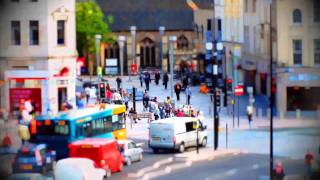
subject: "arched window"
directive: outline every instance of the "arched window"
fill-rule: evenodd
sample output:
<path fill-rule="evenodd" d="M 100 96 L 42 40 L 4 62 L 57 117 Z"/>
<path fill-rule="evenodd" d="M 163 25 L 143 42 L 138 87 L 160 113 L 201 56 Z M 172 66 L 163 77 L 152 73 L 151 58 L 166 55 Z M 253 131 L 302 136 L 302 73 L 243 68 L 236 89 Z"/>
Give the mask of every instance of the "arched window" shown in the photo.
<path fill-rule="evenodd" d="M 293 23 L 301 23 L 302 21 L 302 17 L 301 10 L 297 9 L 296 8 L 293 12 Z"/>
<path fill-rule="evenodd" d="M 178 38 L 177 43 L 177 48 L 180 49 L 187 49 L 188 47 L 188 39 L 183 35 L 182 35 Z"/>
<path fill-rule="evenodd" d="M 142 68 L 149 67 L 155 67 L 156 65 L 156 59 L 155 44 L 153 40 L 152 41 L 149 37 L 145 37 L 140 43 L 140 63 Z"/>

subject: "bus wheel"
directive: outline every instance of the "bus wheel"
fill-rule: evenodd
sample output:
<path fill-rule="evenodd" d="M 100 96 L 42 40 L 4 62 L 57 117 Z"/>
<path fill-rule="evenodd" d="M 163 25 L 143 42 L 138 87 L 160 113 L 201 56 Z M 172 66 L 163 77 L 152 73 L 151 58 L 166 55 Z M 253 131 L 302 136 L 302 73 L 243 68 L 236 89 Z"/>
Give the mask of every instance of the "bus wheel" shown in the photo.
<path fill-rule="evenodd" d="M 153 148 L 153 152 L 156 153 L 160 152 L 159 151 L 159 149 L 155 148 Z"/>

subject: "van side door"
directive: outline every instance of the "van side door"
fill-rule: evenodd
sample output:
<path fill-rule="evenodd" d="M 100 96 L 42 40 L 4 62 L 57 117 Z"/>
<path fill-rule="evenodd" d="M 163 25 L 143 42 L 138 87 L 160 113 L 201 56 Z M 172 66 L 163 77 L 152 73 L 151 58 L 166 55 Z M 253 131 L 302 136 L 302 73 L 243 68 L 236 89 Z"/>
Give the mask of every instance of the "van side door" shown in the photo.
<path fill-rule="evenodd" d="M 188 146 L 192 146 L 196 145 L 196 130 L 193 126 L 193 121 L 189 121 L 191 122 L 187 122 L 185 123 L 186 129 L 186 133 L 185 138 L 186 136 L 186 142 L 185 140 L 186 144 L 184 145 Z"/>

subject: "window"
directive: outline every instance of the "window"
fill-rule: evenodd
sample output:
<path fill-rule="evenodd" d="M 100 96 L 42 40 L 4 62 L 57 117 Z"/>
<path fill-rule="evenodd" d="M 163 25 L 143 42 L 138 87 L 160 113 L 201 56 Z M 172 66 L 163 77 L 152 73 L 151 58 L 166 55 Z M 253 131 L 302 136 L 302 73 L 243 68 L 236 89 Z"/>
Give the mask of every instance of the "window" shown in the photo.
<path fill-rule="evenodd" d="M 245 8 L 244 11 L 247 12 L 248 12 L 248 0 L 245 0 L 245 6 L 244 4 Z"/>
<path fill-rule="evenodd" d="M 180 49 L 187 49 L 188 47 L 188 39 L 183 35 L 182 35 L 178 38 L 177 43 L 177 48 Z"/>
<path fill-rule="evenodd" d="M 212 20 L 211 19 L 207 19 L 207 31 L 211 31 Z"/>
<path fill-rule="evenodd" d="M 30 21 L 30 45 L 39 45 L 39 22 L 37 21 Z"/>
<path fill-rule="evenodd" d="M 314 39 L 314 64 L 320 65 L 320 39 Z"/>
<path fill-rule="evenodd" d="M 252 12 L 255 13 L 256 11 L 256 0 L 252 0 Z"/>
<path fill-rule="evenodd" d="M 64 20 L 61 20 L 57 21 L 57 44 L 60 45 L 64 45 L 65 43 L 65 22 Z"/>
<path fill-rule="evenodd" d="M 194 131 L 195 129 L 193 127 L 193 122 L 186 122 L 185 126 L 186 124 L 186 132 Z"/>
<path fill-rule="evenodd" d="M 294 65 L 301 65 L 302 63 L 302 41 L 300 40 L 293 40 L 293 61 Z"/>
<path fill-rule="evenodd" d="M 11 21 L 11 41 L 13 45 L 20 45 L 21 43 L 21 35 L 20 22 L 18 21 Z"/>
<path fill-rule="evenodd" d="M 302 18 L 301 11 L 299 9 L 295 9 L 293 12 L 293 23 L 301 23 L 302 22 Z"/>
<path fill-rule="evenodd" d="M 314 0 L 314 6 L 313 4 L 314 8 L 314 13 L 313 11 L 314 15 L 314 22 L 320 22 L 320 1 L 318 0 Z"/>

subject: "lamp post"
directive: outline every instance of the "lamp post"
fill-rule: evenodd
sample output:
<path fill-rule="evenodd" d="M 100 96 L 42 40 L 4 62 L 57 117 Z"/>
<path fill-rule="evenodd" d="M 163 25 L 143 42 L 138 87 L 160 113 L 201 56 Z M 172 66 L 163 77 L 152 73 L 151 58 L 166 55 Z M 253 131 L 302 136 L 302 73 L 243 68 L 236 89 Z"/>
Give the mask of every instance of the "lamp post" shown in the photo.
<path fill-rule="evenodd" d="M 96 34 L 95 36 L 96 42 L 95 40 L 96 44 L 96 71 L 98 79 L 98 81 L 100 81 L 100 77 L 102 74 L 100 64 L 100 43 L 102 36 L 100 34 Z"/>
<path fill-rule="evenodd" d="M 270 107 L 270 168 L 269 172 L 270 178 L 272 180 L 273 178 L 272 174 L 273 168 L 273 104 L 274 104 L 273 100 L 272 83 L 272 71 L 273 73 L 272 64 L 272 28 L 272 0 L 270 0 L 270 4 L 269 8 L 270 12 L 270 38 L 270 42 L 269 46 L 270 50 L 270 86 L 270 98 L 269 103 Z"/>
<path fill-rule="evenodd" d="M 159 58 L 160 56 L 161 71 L 163 74 L 163 43 L 162 38 L 164 34 L 165 28 L 164 26 L 160 26 L 159 28 L 160 40 L 160 49 L 159 47 L 160 51 L 160 55 Z"/>
<path fill-rule="evenodd" d="M 169 36 L 169 52 L 170 58 L 169 56 L 170 60 L 170 87 L 171 85 L 170 90 L 170 94 L 172 100 L 173 98 L 173 69 L 174 59 L 173 48 L 173 44 L 177 39 L 177 37 L 175 36 Z"/>
<path fill-rule="evenodd" d="M 136 66 L 136 26 L 131 26 L 130 28 L 132 40 L 132 67 L 135 66 Z M 136 72 L 132 72 L 133 67 L 132 69 L 131 67 L 131 74 L 133 74 Z"/>
<path fill-rule="evenodd" d="M 123 74 L 123 63 L 124 59 L 123 61 L 124 55 L 124 48 L 125 40 L 126 40 L 125 36 L 119 36 L 118 39 L 118 41 L 120 49 L 120 74 L 122 78 Z"/>

